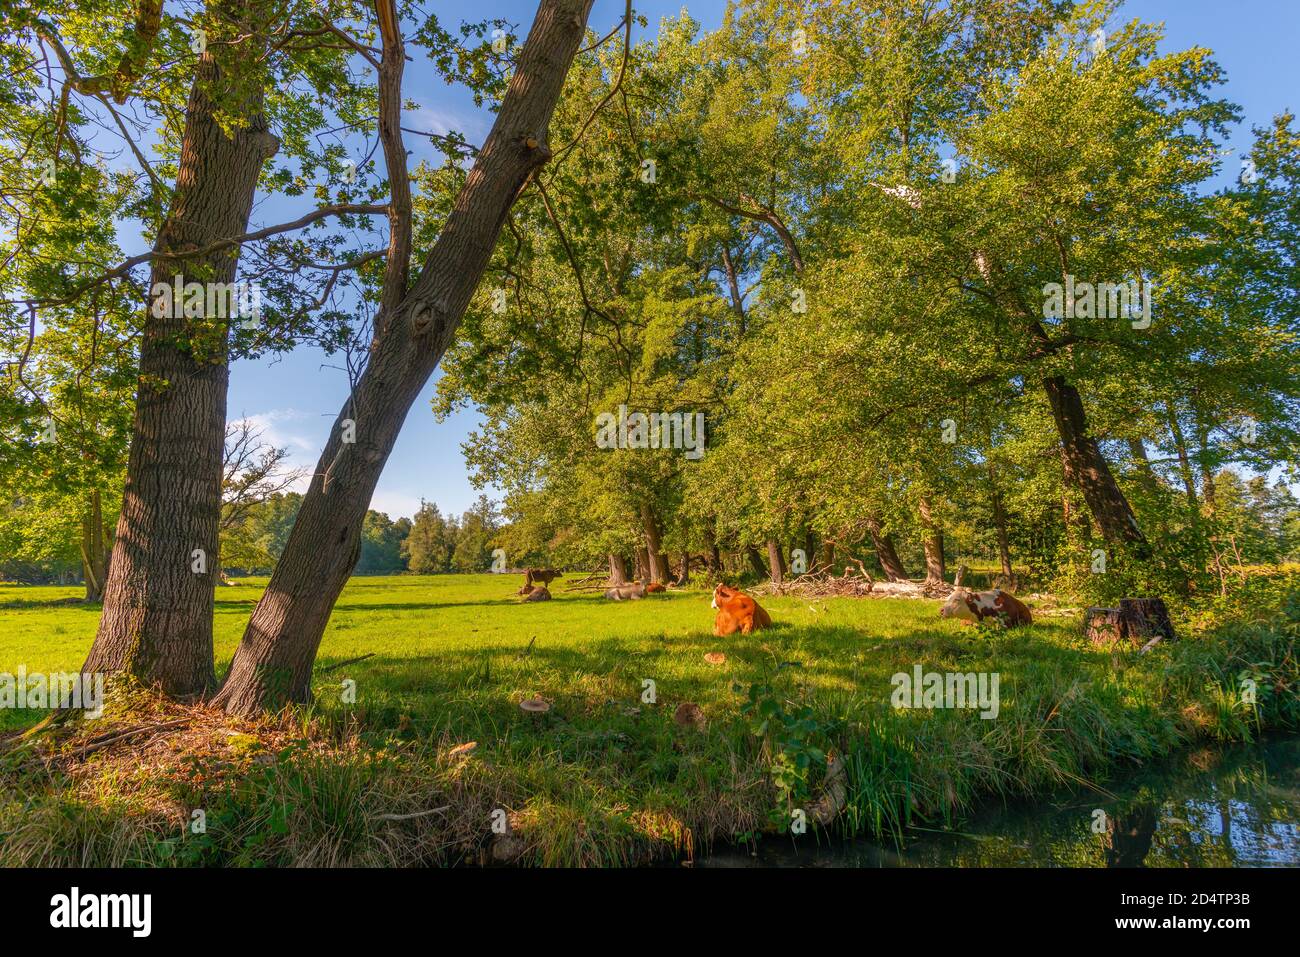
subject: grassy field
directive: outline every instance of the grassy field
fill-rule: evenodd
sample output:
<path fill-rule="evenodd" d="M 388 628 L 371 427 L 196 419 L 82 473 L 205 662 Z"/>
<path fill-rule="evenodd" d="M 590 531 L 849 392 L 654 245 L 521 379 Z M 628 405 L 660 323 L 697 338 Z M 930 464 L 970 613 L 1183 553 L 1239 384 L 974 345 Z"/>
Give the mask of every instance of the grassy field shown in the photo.
<path fill-rule="evenodd" d="M 785 829 L 792 809 L 811 806 L 821 797 L 826 754 L 838 755 L 848 775 L 838 832 L 900 836 L 906 823 L 949 824 L 977 802 L 1104 779 L 1109 771 L 1199 738 L 1241 739 L 1269 726 L 1296 726 L 1295 622 L 1261 616 L 1144 654 L 1095 650 L 1080 637 L 1077 619 L 1042 617 L 1032 628 L 1001 632 L 939 619 L 937 601 L 764 598 L 778 627 L 751 637 L 714 638 L 708 592 L 684 590 L 639 602 L 611 604 L 592 594 L 566 594 L 557 581 L 554 602 L 520 604 L 515 575 L 353 578 L 339 601 L 321 647 L 312 713 L 259 727 L 221 727 L 197 744 L 91 758 L 77 767 L 13 761 L 0 770 L 0 863 L 432 863 L 476 859 L 491 837 L 492 812 L 504 808 L 525 863 L 634 864 Z M 0 587 L 0 672 L 74 671 L 91 643 L 99 608 L 58 602 L 78 594 L 71 588 Z M 969 709 L 895 710 L 890 677 L 920 664 L 926 671 L 999 673 L 1001 711 L 992 721 Z M 217 593 L 216 642 L 218 675 L 228 662 L 263 583 L 247 580 Z M 1259 705 L 1244 705 L 1236 690 L 1243 673 L 1261 679 Z M 184 826 L 195 806 L 219 823 L 198 839 Z M 0 710 L 0 727 L 28 727 L 41 714 Z M 553 704 L 545 716 L 521 713 L 520 699 L 541 694 Z M 704 727 L 673 721 L 685 701 L 700 706 Z M 341 700 L 347 681 L 355 681 L 356 703 Z M 478 747 L 467 757 L 452 749 L 471 740 Z M 703 659 L 716 650 L 727 656 L 720 666 Z M 654 682 L 655 702 L 645 701 L 646 680 Z M 325 671 L 367 653 L 373 658 Z"/>

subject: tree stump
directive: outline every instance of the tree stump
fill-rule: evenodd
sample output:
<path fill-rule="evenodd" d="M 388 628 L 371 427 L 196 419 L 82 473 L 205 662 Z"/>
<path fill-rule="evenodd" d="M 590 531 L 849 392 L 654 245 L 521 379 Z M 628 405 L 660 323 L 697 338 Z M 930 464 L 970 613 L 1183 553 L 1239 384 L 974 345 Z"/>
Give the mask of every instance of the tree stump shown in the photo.
<path fill-rule="evenodd" d="M 1110 645 L 1124 638 L 1124 625 L 1118 608 L 1090 607 L 1085 611 L 1084 624 L 1084 635 L 1095 645 Z"/>
<path fill-rule="evenodd" d="M 1090 607 L 1085 611 L 1084 634 L 1095 645 L 1109 645 L 1121 640 L 1148 648 L 1161 640 L 1175 640 L 1176 636 L 1165 603 L 1157 598 L 1121 599 L 1119 608 Z"/>
<path fill-rule="evenodd" d="M 1160 640 L 1177 640 L 1167 608 L 1162 598 L 1137 598 L 1135 599 L 1121 599 L 1119 610 L 1125 629 L 1125 636 L 1135 644 L 1141 644 L 1148 647 Z"/>

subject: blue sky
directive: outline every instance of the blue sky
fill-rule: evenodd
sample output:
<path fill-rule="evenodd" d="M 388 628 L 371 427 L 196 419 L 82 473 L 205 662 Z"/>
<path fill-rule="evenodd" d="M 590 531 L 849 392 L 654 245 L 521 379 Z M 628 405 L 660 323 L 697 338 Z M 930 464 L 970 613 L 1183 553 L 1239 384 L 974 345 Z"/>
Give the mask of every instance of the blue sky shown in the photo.
<path fill-rule="evenodd" d="M 1165 22 L 1167 51 L 1198 45 L 1210 48 L 1227 73 L 1226 96 L 1243 107 L 1245 120 L 1229 145 L 1241 152 L 1250 145 L 1249 126 L 1266 124 L 1276 112 L 1300 108 L 1300 65 L 1293 44 L 1300 35 L 1300 2 L 1287 0 L 1129 0 L 1116 20 L 1139 19 Z M 240 360 L 233 365 L 229 401 L 230 418 L 252 417 L 265 429 L 266 438 L 289 449 L 293 465 L 309 469 L 314 465 L 333 420 L 347 393 L 347 376 L 318 351 L 302 348 L 278 359 Z M 436 423 L 430 407 L 437 372 L 409 415 L 371 505 L 393 517 L 413 514 L 422 498 L 436 502 L 444 513 L 464 511 L 478 494 L 467 478 L 460 445 L 478 421 L 473 412 L 462 412 L 443 423 Z M 446 85 L 421 63 L 411 63 L 406 73 L 406 96 L 421 105 L 404 122 L 413 128 L 461 130 L 472 143 L 480 143 L 491 123 L 490 114 L 476 109 L 465 91 Z M 496 0 L 483 4 L 435 3 L 433 7 L 448 28 L 464 20 L 501 16 L 517 24 L 525 34 L 536 5 L 524 0 Z M 621 17 L 623 0 L 597 0 L 590 23 L 601 35 L 608 31 Z M 708 29 L 720 23 L 723 0 L 695 0 L 684 7 Z M 661 16 L 677 14 L 683 3 L 638 0 L 635 9 L 649 19 L 651 33 Z M 268 205 L 253 214 L 257 225 L 282 221 L 281 211 Z M 409 137 L 417 159 L 430 153 Z M 1225 176 L 1236 174 L 1239 166 L 1225 163 Z"/>

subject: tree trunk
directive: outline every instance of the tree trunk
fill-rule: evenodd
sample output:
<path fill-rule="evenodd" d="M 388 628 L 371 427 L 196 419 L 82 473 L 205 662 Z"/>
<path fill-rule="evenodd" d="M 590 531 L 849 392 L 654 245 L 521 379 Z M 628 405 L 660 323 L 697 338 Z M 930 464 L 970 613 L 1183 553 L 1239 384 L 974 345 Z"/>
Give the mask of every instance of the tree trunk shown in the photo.
<path fill-rule="evenodd" d="M 1186 441 L 1176 413 L 1172 405 L 1166 402 L 1166 416 L 1175 445 L 1175 451 L 1178 459 L 1180 476 L 1182 480 L 1190 511 L 1194 518 L 1199 518 L 1200 506 Z"/>
<path fill-rule="evenodd" d="M 140 375 L 121 513 L 108 574 L 101 621 L 83 672 L 126 672 L 172 696 L 190 696 L 208 692 L 214 685 L 212 622 L 215 575 L 219 567 L 218 531 L 227 386 L 228 318 L 155 318 L 149 302 L 140 347 Z M 279 146 L 261 118 L 261 89 L 246 93 L 240 109 L 223 97 L 219 108 L 211 92 L 234 88 L 227 75 L 230 64 L 217 64 L 212 51 L 232 48 L 212 42 L 198 62 L 189 100 L 172 205 L 154 246 L 151 283 L 171 284 L 176 274 L 188 281 L 226 283 L 234 281 L 240 246 L 233 246 L 206 257 L 168 259 L 165 253 L 191 249 L 245 233 L 260 171 Z M 248 117 L 248 125 L 228 139 L 217 113 Z M 234 56 L 245 59 L 251 52 L 244 43 Z M 194 551 L 203 550 L 201 565 Z"/>
<path fill-rule="evenodd" d="M 379 334 L 365 369 L 337 419 L 276 569 L 252 616 L 215 703 L 236 714 L 250 715 L 288 703 L 310 701 L 312 666 L 330 613 L 359 556 L 362 523 L 381 472 L 408 412 L 455 335 L 517 194 L 551 153 L 545 142 L 548 125 L 572 60 L 583 38 L 592 0 L 543 0 L 492 128 L 417 279 L 395 305 L 393 315 L 375 319 Z M 344 420 L 352 420 L 355 442 L 343 443 Z"/>
<path fill-rule="evenodd" d="M 1115 480 L 1096 442 L 1088 433 L 1084 408 L 1078 390 L 1059 375 L 1043 380 L 1061 441 L 1067 481 L 1080 490 L 1104 538 L 1111 545 L 1126 545 L 1141 557 L 1149 554 L 1149 547 L 1127 500 Z"/>
<path fill-rule="evenodd" d="M 647 581 L 665 583 L 670 579 L 666 557 L 662 552 L 661 536 L 657 520 L 652 507 L 647 503 L 643 503 L 640 510 L 647 555 L 646 572 L 648 576 Z"/>
<path fill-rule="evenodd" d="M 989 473 L 991 496 L 991 504 L 997 539 L 997 543 L 1002 575 L 1008 579 L 1013 579 L 1013 573 L 1006 517 L 1001 494 L 997 484 L 994 468 L 990 464 Z"/>
<path fill-rule="evenodd" d="M 87 602 L 102 602 L 109 563 L 109 554 L 106 544 L 106 533 L 103 520 L 101 493 L 99 489 L 93 489 L 82 520 L 82 531 L 81 554 Z"/>
<path fill-rule="evenodd" d="M 651 580 L 652 570 L 649 550 L 643 546 L 635 548 L 633 557 L 634 561 L 634 578 L 639 581 L 647 582 Z"/>
<path fill-rule="evenodd" d="M 690 571 L 691 555 L 689 551 L 685 551 L 682 556 L 682 571 L 680 575 L 677 579 L 678 586 L 684 586 L 688 584 L 690 580 Z"/>
<path fill-rule="evenodd" d="M 891 535 L 882 532 L 883 524 L 877 515 L 872 514 L 867 517 L 867 525 L 879 563 L 889 581 L 896 582 L 908 580 L 907 572 L 898 555 Z"/>
<path fill-rule="evenodd" d="M 608 557 L 610 570 L 609 581 L 610 585 L 621 585 L 627 583 L 627 564 L 625 558 L 621 554 L 609 553 Z"/>
<path fill-rule="evenodd" d="M 723 562 L 712 524 L 710 523 L 705 527 L 704 536 L 707 550 L 706 555 L 710 576 L 719 577 L 723 571 Z"/>
<path fill-rule="evenodd" d="M 760 556 L 757 549 L 752 545 L 745 545 L 745 554 L 755 572 L 761 576 L 769 574 L 769 568 Z"/>
<path fill-rule="evenodd" d="M 946 572 L 942 529 L 933 518 L 931 504 L 928 498 L 922 497 L 919 503 L 919 511 L 926 534 L 923 541 L 923 548 L 926 566 L 926 582 L 932 584 L 943 584 L 946 579 Z"/>
<path fill-rule="evenodd" d="M 768 560 L 768 568 L 770 579 L 774 584 L 781 584 L 784 580 L 784 571 L 780 544 L 774 539 L 768 539 L 766 545 Z"/>

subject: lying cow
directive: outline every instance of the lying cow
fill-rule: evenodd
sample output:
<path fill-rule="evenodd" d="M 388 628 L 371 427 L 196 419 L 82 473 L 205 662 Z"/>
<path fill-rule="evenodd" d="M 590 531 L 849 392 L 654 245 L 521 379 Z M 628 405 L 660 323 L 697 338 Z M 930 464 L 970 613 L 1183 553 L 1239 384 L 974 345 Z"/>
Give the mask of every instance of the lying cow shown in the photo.
<path fill-rule="evenodd" d="M 547 588 L 543 585 L 538 585 L 530 588 L 527 594 L 521 600 L 525 602 L 531 602 L 551 600 L 552 596 Z"/>
<path fill-rule="evenodd" d="M 647 593 L 647 586 L 639 581 L 627 584 L 614 586 L 604 591 L 604 597 L 613 601 L 636 600 L 644 598 Z"/>
<path fill-rule="evenodd" d="M 1029 607 L 1010 594 L 999 589 L 975 592 L 960 588 L 954 590 L 940 610 L 941 617 L 954 618 L 968 622 L 978 622 L 991 618 L 1001 621 L 1008 627 L 1033 624 Z"/>

